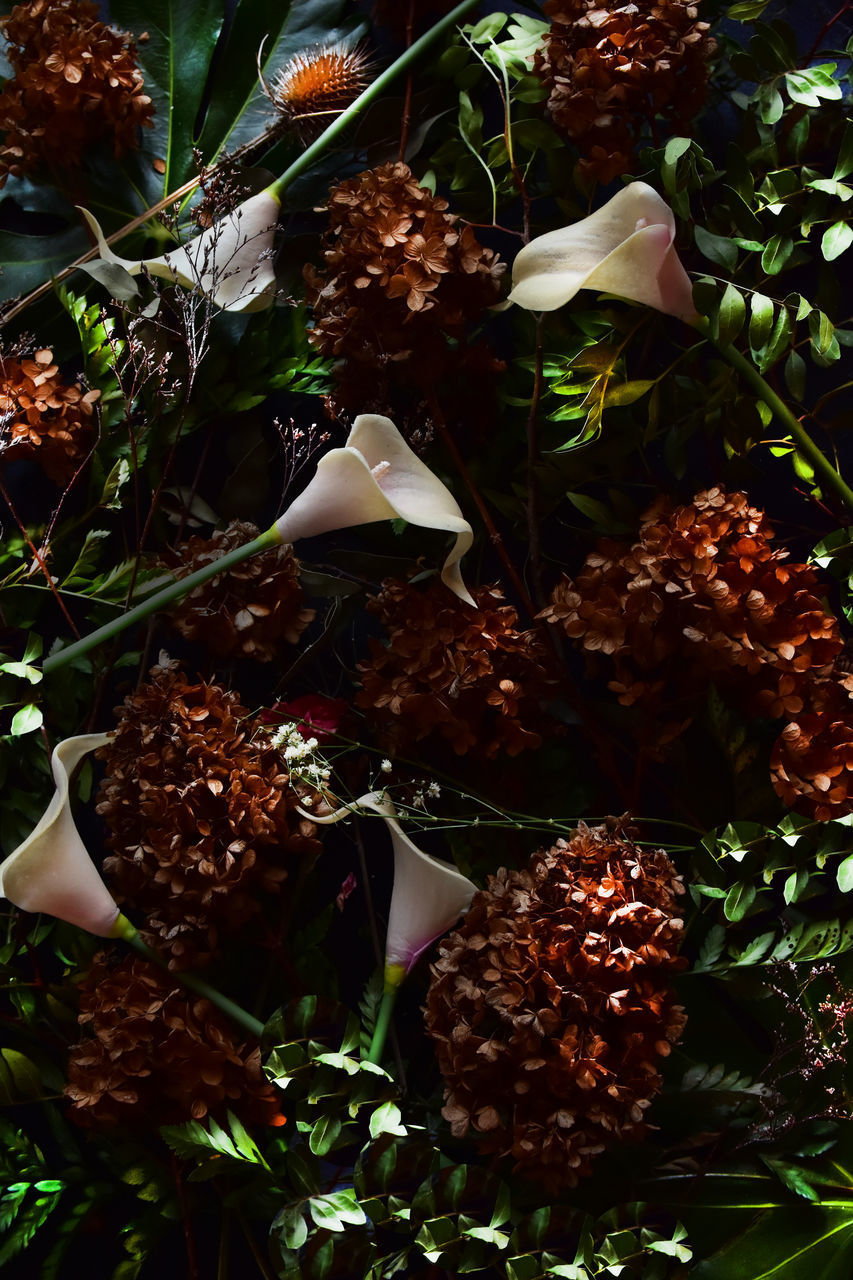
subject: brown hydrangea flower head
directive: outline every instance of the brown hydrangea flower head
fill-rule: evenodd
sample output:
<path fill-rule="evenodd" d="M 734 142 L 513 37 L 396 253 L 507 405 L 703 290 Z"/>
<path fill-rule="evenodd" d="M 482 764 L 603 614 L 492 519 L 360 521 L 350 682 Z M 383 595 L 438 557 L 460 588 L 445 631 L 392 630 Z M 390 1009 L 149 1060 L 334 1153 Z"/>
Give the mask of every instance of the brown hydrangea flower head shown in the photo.
<path fill-rule="evenodd" d="M 280 546 L 251 557 L 189 592 L 170 612 L 171 620 L 183 637 L 200 644 L 216 657 L 244 656 L 267 662 L 280 655 L 285 645 L 294 645 L 315 615 L 315 611 L 306 607 L 299 579 L 299 564 L 289 546 Z M 210 539 L 194 536 L 162 560 L 179 579 L 259 536 L 259 528 L 248 522 L 232 521 L 227 527 L 214 533 Z"/>
<path fill-rule="evenodd" d="M 838 819 L 853 813 L 853 705 L 848 703 L 845 714 L 806 712 L 792 719 L 785 727 L 774 745 L 771 755 L 771 776 L 775 790 L 785 804 L 819 821 Z"/>
<path fill-rule="evenodd" d="M 837 623 L 821 604 L 817 575 L 810 565 L 788 563 L 786 549 L 772 546 L 774 534 L 765 513 L 751 506 L 745 494 L 714 488 L 698 493 L 691 504 L 675 507 L 661 499 L 643 517 L 637 541 L 629 547 L 611 540 L 601 541 L 575 580 L 563 578 L 542 616 L 560 625 L 592 655 L 605 654 L 615 669 L 610 685 L 624 705 L 657 699 L 664 687 L 703 688 L 709 678 L 745 681 L 766 708 L 802 697 L 803 684 L 828 671 L 843 645 Z"/>
<path fill-rule="evenodd" d="M 116 158 L 139 145 L 139 127 L 152 125 L 153 104 L 144 91 L 143 77 L 137 65 L 135 48 L 131 37 L 100 22 L 98 6 L 88 0 L 32 0 L 14 7 L 10 15 L 0 19 L 0 28 L 9 43 L 8 57 L 15 73 L 0 92 L 0 131 L 6 135 L 0 150 L 0 186 L 9 174 L 32 176 L 41 172 L 70 173 L 80 166 L 90 148 L 102 142 L 110 143 Z"/>
<path fill-rule="evenodd" d="M 45 348 L 35 351 L 32 357 L 0 359 L 0 455 L 6 458 L 35 458 L 54 483 L 65 484 L 89 454 L 95 438 L 94 405 L 101 393 L 97 390 L 85 391 L 79 383 L 67 384 L 61 378 L 51 350 Z"/>
<path fill-rule="evenodd" d="M 117 899 L 147 913 L 157 941 L 179 965 L 186 956 L 208 955 L 215 948 L 219 933 L 232 933 L 260 914 L 264 897 L 278 892 L 292 859 L 317 853 L 316 826 L 296 812 L 302 788 L 294 788 L 282 758 L 259 723 L 252 720 L 237 695 L 214 683 L 191 682 L 173 662 L 153 668 L 150 678 L 117 709 L 117 727 L 100 754 L 108 766 L 96 806 L 108 829 L 104 874 Z"/>
<path fill-rule="evenodd" d="M 557 1192 L 590 1172 L 591 1161 L 610 1141 L 641 1138 L 647 1130 L 646 1111 L 662 1085 L 657 1063 L 680 1037 L 686 1019 L 670 987 L 671 977 L 685 963 L 676 955 L 684 932 L 676 900 L 684 887 L 666 853 L 636 846 L 621 823 L 613 820 L 594 828 L 581 824 L 573 837 L 535 855 L 526 871 L 499 871 L 475 897 L 462 925 L 440 944 L 426 1003 L 426 1026 L 433 1039 L 446 1088 L 443 1114 L 458 1137 L 473 1130 L 482 1149 L 515 1159 L 515 1168 Z"/>
<path fill-rule="evenodd" d="M 242 1041 L 227 1018 L 208 1001 L 192 995 L 163 970 L 139 956 L 99 952 L 80 986 L 79 1022 L 85 1030 L 84 1037 L 71 1047 L 65 1093 L 71 1102 L 72 1116 L 84 1125 L 102 1128 L 120 1123 L 138 1126 L 173 1124 L 212 1115 L 222 1119 L 229 1108 L 246 1123 L 282 1123 L 275 1087 L 266 1082 L 261 1066 L 259 1045 Z"/>
<path fill-rule="evenodd" d="M 309 339 L 324 356 L 337 358 L 338 399 L 342 406 L 362 412 L 391 412 L 397 392 L 410 394 L 452 373 L 464 385 L 465 375 L 483 364 L 483 353 L 465 345 L 466 331 L 498 297 L 500 277 L 506 267 L 492 251 L 480 245 L 471 227 L 460 228 L 446 200 L 421 187 L 404 163 L 388 163 L 341 183 L 329 193 L 329 228 L 324 241 L 325 266 L 318 272 L 311 265 L 305 266 L 306 296 L 313 309 L 314 325 Z M 494 377 L 495 361 L 484 360 Z"/>
<path fill-rule="evenodd" d="M 657 117 L 664 117 L 674 132 L 689 136 L 693 119 L 705 99 L 707 75 L 706 64 L 717 44 L 707 33 L 709 24 L 698 20 L 699 0 L 640 0 L 629 4 L 616 0 L 549 0 L 544 11 L 552 20 L 551 28 L 534 60 L 534 70 L 549 91 L 547 110 L 556 127 L 576 143 L 581 153 L 580 168 L 591 178 L 605 184 L 634 169 L 634 151 L 639 137 Z"/>
<path fill-rule="evenodd" d="M 355 704 L 364 709 L 383 746 L 394 753 L 423 740 L 449 743 L 456 754 L 491 759 L 501 753 L 511 756 L 540 745 L 541 699 L 547 687 L 546 653 L 535 631 L 518 631 L 516 609 L 502 604 L 502 595 L 496 587 L 474 588 L 475 609 L 461 602 L 437 580 L 424 587 L 389 579 L 367 608 L 378 616 L 386 632 L 386 640 L 370 639 L 370 658 L 358 665 L 362 686 Z"/>
<path fill-rule="evenodd" d="M 315 47 L 295 54 L 276 74 L 268 91 L 273 105 L 286 124 L 307 138 L 324 130 L 333 117 L 351 104 L 370 83 L 371 62 L 363 44 L 348 47 L 345 43 L 338 42 Z"/>

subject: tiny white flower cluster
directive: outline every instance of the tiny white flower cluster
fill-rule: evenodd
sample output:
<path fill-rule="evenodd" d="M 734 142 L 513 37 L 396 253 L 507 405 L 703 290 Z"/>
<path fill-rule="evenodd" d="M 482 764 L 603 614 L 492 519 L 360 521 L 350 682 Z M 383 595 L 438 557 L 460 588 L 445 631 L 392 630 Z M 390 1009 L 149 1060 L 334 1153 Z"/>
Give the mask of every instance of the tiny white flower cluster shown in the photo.
<path fill-rule="evenodd" d="M 322 791 L 330 779 L 331 771 L 326 760 L 317 751 L 319 744 L 316 737 L 303 738 L 296 723 L 282 726 L 271 735 L 271 744 L 281 752 L 291 774 L 291 778 L 313 788 Z M 312 801 L 311 797 L 304 797 L 302 803 L 310 807 Z"/>
<path fill-rule="evenodd" d="M 412 807 L 423 809 L 426 807 L 426 799 L 435 799 L 439 797 L 441 793 L 441 788 L 437 782 L 431 781 L 426 788 L 420 788 L 416 791 L 412 801 Z"/>

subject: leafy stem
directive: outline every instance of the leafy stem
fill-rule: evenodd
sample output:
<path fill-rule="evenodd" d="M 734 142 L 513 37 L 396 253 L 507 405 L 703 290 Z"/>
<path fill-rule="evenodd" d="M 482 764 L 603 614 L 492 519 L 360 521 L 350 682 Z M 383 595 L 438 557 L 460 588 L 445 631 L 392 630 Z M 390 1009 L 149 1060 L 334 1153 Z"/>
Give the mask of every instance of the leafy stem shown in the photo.
<path fill-rule="evenodd" d="M 807 460 L 849 511 L 853 513 L 853 491 L 781 398 L 772 388 L 749 360 L 731 344 L 723 343 L 714 338 L 707 320 L 701 317 L 692 321 L 694 327 L 712 341 L 726 361 L 740 374 L 788 431 L 802 457 Z"/>
<path fill-rule="evenodd" d="M 46 675 L 67 665 L 94 648 L 113 638 L 127 628 L 181 598 L 198 586 L 239 563 L 282 542 L 274 525 L 253 540 L 228 552 L 224 555 L 183 578 L 177 579 L 138 605 L 73 643 L 47 657 L 42 666 Z"/>

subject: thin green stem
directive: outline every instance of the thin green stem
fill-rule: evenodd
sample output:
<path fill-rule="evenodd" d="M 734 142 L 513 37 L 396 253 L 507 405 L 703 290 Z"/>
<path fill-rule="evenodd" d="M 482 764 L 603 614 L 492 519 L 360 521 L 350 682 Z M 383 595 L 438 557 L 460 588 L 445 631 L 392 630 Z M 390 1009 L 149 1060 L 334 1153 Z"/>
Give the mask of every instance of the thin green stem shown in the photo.
<path fill-rule="evenodd" d="M 169 972 L 186 988 L 207 999 L 224 1013 L 237 1025 L 254 1037 L 260 1038 L 264 1028 L 264 1024 L 204 980 L 193 973 L 178 970 Z M 123 928 L 120 935 L 125 941 L 147 959 L 168 970 L 165 960 L 155 951 L 146 944 L 135 929 Z"/>
<path fill-rule="evenodd" d="M 787 429 L 801 456 L 811 464 L 816 472 L 837 495 L 849 511 L 853 513 L 853 491 L 781 398 L 769 385 L 751 362 L 731 344 L 720 343 L 713 337 L 707 320 L 699 317 L 692 325 L 712 341 L 726 361 L 739 373 Z"/>
<path fill-rule="evenodd" d="M 148 599 L 75 642 L 47 657 L 43 665 L 44 674 L 48 675 L 119 634 L 124 630 L 186 595 L 195 588 L 236 564 L 282 543 L 274 524 L 255 539 L 226 553 L 218 559 L 179 579 L 151 595 Z"/>
<path fill-rule="evenodd" d="M 385 1044 L 392 1017 L 399 985 L 391 985 L 386 981 L 385 987 L 368 1055 L 368 1062 L 377 1065 L 381 1063 Z"/>
<path fill-rule="evenodd" d="M 396 78 L 407 71 L 419 59 L 421 55 L 473 7 L 478 0 L 465 0 L 441 19 L 428 31 L 406 49 L 390 66 L 380 73 L 370 86 L 348 107 L 327 128 L 290 166 L 269 188 L 270 193 L 280 199 L 288 187 L 314 164 L 317 159 L 366 107 L 381 95 Z"/>

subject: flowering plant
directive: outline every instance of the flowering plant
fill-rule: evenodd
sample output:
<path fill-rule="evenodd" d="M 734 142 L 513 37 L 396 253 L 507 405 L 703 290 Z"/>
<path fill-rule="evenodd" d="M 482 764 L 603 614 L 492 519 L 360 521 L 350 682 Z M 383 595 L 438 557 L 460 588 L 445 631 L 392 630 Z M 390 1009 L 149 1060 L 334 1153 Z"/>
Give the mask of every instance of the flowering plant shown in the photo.
<path fill-rule="evenodd" d="M 849 1043 L 853 980 L 853 553 L 846 357 L 853 331 L 842 279 L 852 249 L 851 5 L 770 0 L 548 0 L 521 13 L 481 0 L 114 1 L 106 18 L 90 0 L 21 0 L 0 21 L 9 73 L 0 90 L 0 1025 L 0 1264 L 6 1278 L 382 1280 L 479 1274 L 489 1280 L 841 1279 L 853 1264 L 853 1139 Z"/>

